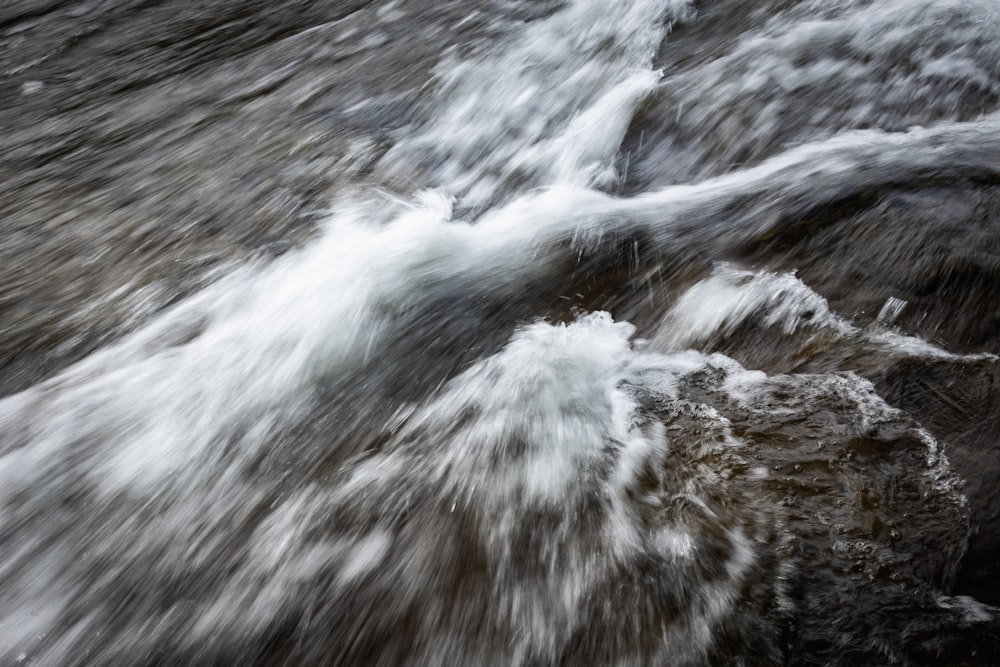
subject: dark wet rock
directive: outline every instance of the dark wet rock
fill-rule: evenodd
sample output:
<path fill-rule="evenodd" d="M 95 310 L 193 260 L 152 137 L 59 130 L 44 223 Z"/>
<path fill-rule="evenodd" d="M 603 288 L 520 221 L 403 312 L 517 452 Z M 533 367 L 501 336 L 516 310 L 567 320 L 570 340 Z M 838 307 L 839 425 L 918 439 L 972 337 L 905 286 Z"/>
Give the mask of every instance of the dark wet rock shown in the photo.
<path fill-rule="evenodd" d="M 913 183 L 911 188 L 890 188 L 816 215 L 749 248 L 745 260 L 777 269 L 796 271 L 803 281 L 828 299 L 834 309 L 862 324 L 873 322 L 891 296 L 907 302 L 895 324 L 903 331 L 939 342 L 952 351 L 994 351 L 1000 348 L 1000 319 L 994 298 L 1000 286 L 1000 187 L 969 182 L 946 185 L 932 183 Z"/>
<path fill-rule="evenodd" d="M 987 616 L 967 623 L 976 633 L 956 631 L 956 621 L 963 613 L 941 601 L 939 590 L 952 591 L 956 575 L 954 565 L 964 550 L 969 531 L 967 511 L 956 496 L 941 495 L 934 485 L 950 483 L 947 476 L 937 480 L 928 466 L 928 443 L 920 437 L 919 425 L 903 413 L 857 402 L 865 393 L 863 380 L 849 376 L 778 375 L 760 383 L 739 401 L 717 389 L 725 375 L 693 375 L 682 391 L 698 400 L 704 400 L 729 419 L 735 434 L 750 444 L 750 461 L 767 469 L 766 495 L 756 497 L 775 509 L 785 539 L 774 544 L 784 563 L 795 563 L 794 569 L 782 571 L 792 629 L 789 635 L 788 664 L 878 664 L 883 661 L 911 664 L 975 664 L 977 660 L 996 660 L 1000 627 Z M 912 622 L 916 617 L 924 625 L 919 632 Z"/>
<path fill-rule="evenodd" d="M 946 445 L 947 454 L 953 468 L 965 480 L 964 493 L 968 496 L 975 529 L 955 582 L 954 590 L 993 605 L 1000 605 L 1000 567 L 996 561 L 1000 550 L 1000 489 L 997 485 L 995 471 L 1000 469 L 1000 365 L 996 362 L 938 361 L 900 362 L 873 376 L 882 394 L 893 404 L 915 416 L 929 432 Z"/>
<path fill-rule="evenodd" d="M 778 235 L 750 251 L 751 261 L 774 269 L 795 270 L 802 280 L 828 299 L 835 311 L 846 314 L 859 324 L 872 324 L 888 299 L 894 297 L 906 303 L 895 325 L 903 332 L 936 341 L 949 351 L 997 351 L 1000 347 L 1000 328 L 995 299 L 1000 286 L 1000 218 L 996 186 L 959 183 L 949 187 L 933 184 L 916 190 L 888 190 L 869 203 L 833 211 L 829 218 L 798 232 Z M 834 367 L 855 369 L 873 379 L 890 403 L 913 414 L 945 447 L 955 469 L 967 480 L 966 489 L 976 530 L 956 584 L 958 590 L 994 604 L 999 601 L 995 583 L 1000 577 L 995 554 L 1000 553 L 1000 496 L 996 490 L 995 473 L 999 464 L 1000 402 L 996 390 L 997 363 L 924 359 L 886 365 L 886 358 L 877 354 L 836 361 Z M 750 363 L 766 369 L 792 361 L 797 368 L 816 367 L 816 359 L 831 358 L 820 349 L 791 352 L 745 330 L 733 337 L 737 348 L 720 347 Z M 754 350 L 767 351 L 772 361 L 760 357 Z"/>

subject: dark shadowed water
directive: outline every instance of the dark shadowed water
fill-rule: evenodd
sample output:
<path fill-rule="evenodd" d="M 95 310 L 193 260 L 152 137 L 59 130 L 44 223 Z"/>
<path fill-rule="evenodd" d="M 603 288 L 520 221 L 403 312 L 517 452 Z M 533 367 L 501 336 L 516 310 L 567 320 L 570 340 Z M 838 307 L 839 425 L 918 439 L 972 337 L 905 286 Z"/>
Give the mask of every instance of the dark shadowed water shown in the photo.
<path fill-rule="evenodd" d="M 1000 7 L 992 0 L 614 0 L 351 1 L 5 0 L 0 18 L 0 665 L 1000 665 L 1000 137 Z"/>

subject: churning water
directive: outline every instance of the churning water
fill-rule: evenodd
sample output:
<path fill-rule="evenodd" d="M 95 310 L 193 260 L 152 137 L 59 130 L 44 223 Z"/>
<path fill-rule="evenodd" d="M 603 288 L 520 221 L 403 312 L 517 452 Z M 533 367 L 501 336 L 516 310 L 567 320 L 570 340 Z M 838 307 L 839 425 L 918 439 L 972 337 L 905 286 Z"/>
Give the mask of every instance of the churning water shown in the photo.
<path fill-rule="evenodd" d="M 244 664 L 435 665 L 997 664 L 1000 660 L 1000 497 L 993 484 L 1000 467 L 1000 315 L 1000 10 L 992 0 L 782 1 L 675 0 L 239 2 L 13 0 L 0 10 L 3 146 L 0 213 L 0 663 L 60 665 Z"/>

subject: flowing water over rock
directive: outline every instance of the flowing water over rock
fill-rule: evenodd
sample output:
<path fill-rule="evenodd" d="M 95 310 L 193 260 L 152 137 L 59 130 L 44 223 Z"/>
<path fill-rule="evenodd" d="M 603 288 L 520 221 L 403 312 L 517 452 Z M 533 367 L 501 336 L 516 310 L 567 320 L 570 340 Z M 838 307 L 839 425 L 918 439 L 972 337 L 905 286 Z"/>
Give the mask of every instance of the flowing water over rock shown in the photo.
<path fill-rule="evenodd" d="M 1000 10 L 992 0 L 762 0 L 368 1 L 342 2 L 10 0 L 0 10 L 0 663 L 46 665 L 771 665 L 1000 665 L 1000 442 L 1000 76 Z"/>

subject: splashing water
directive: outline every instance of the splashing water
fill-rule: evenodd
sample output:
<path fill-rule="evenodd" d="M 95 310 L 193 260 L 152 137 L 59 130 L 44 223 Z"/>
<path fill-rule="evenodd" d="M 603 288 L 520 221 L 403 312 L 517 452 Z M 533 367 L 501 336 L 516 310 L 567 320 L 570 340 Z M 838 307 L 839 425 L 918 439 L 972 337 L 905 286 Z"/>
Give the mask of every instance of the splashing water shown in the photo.
<path fill-rule="evenodd" d="M 993 33 L 1000 21 L 990 3 L 891 3 L 885 16 L 868 3 L 762 3 L 731 36 L 721 9 L 675 0 L 572 0 L 523 21 L 494 21 L 502 36 L 482 47 L 441 53 L 418 114 L 393 128 L 388 146 L 339 191 L 313 239 L 278 256 L 244 261 L 76 361 L 0 400 L 0 660 L 13 663 L 68 664 L 924 664 L 986 655 L 1000 619 L 991 604 L 954 591 L 976 517 L 938 431 L 922 424 L 926 412 L 896 406 L 911 365 L 942 365 L 948 373 L 997 372 L 990 349 L 952 351 L 903 327 L 919 302 L 901 281 L 873 313 L 843 311 L 787 266 L 763 268 L 760 255 L 779 256 L 821 236 L 840 207 L 881 205 L 880 192 L 996 182 L 1000 149 Z M 851 92 L 843 104 L 781 119 L 793 104 L 809 104 L 824 80 Z M 405 1 L 379 6 L 375 26 L 419 20 Z M 664 107 L 671 119 L 640 146 L 634 129 Z M 670 60 L 701 25 L 704 47 Z M 353 35 L 349 13 L 326 26 Z M 915 48 L 912 35 L 926 35 L 934 44 Z"/>

